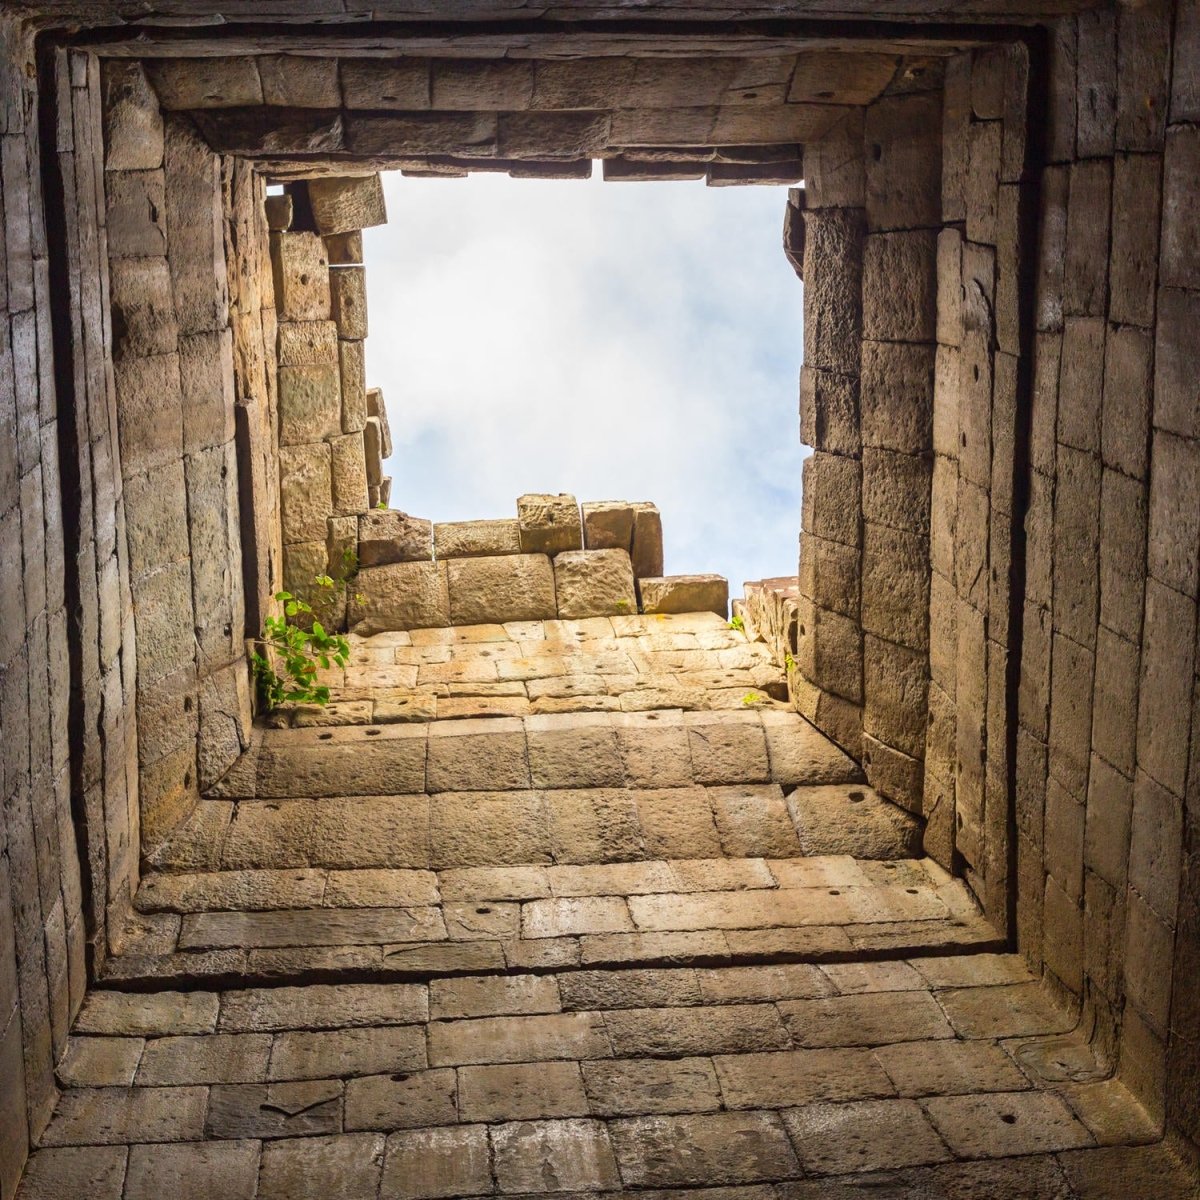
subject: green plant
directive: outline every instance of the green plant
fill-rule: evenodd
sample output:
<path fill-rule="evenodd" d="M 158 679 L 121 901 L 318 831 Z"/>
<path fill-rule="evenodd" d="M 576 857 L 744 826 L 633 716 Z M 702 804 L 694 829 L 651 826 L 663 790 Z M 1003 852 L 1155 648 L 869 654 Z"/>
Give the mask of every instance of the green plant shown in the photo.
<path fill-rule="evenodd" d="M 790 672 L 796 667 L 796 660 L 789 650 L 788 652 L 785 652 L 785 670 Z"/>
<path fill-rule="evenodd" d="M 742 704 L 745 706 L 753 706 L 764 702 L 768 698 L 759 693 L 749 692 L 742 697 Z"/>
<path fill-rule="evenodd" d="M 318 620 L 312 619 L 310 629 L 293 622 L 290 618 L 312 615 L 312 606 L 287 591 L 276 592 L 275 599 L 283 606 L 283 616 L 266 616 L 259 643 L 263 650 L 252 655 L 251 664 L 260 698 L 266 708 L 271 709 L 285 702 L 308 703 L 324 706 L 329 701 L 329 688 L 316 682 L 318 669 L 327 669 L 334 663 L 345 668 L 349 657 L 349 644 L 344 636 L 328 633 Z M 317 579 L 318 586 L 333 587 L 335 582 L 326 575 Z"/>
<path fill-rule="evenodd" d="M 729 627 L 740 632 L 744 632 L 744 620 L 741 614 L 735 614 L 728 623 Z"/>

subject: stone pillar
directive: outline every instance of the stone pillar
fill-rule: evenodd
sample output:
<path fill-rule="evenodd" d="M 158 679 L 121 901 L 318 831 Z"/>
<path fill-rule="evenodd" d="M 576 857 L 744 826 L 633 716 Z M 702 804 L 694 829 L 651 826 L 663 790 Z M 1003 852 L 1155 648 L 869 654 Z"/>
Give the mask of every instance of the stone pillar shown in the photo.
<path fill-rule="evenodd" d="M 797 709 L 856 758 L 862 753 L 863 639 L 860 611 L 862 536 L 862 448 L 859 411 L 862 265 L 865 196 L 860 111 L 854 110 L 830 133 L 806 148 L 804 210 L 804 360 L 800 384 L 800 435 L 815 452 L 804 461 L 800 547 L 796 669 L 792 674 L 793 699 Z"/>

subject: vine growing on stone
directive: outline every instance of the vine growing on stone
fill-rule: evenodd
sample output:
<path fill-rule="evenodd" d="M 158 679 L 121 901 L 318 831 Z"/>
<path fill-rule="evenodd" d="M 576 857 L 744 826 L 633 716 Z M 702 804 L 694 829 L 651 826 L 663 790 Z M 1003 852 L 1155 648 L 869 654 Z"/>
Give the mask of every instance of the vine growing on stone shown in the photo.
<path fill-rule="evenodd" d="M 314 619 L 305 626 L 291 619 L 300 616 L 312 616 L 313 607 L 286 590 L 276 593 L 275 598 L 283 607 L 283 614 L 277 617 L 267 616 L 259 643 L 263 650 L 252 655 L 251 664 L 261 701 L 268 710 L 287 702 L 325 705 L 329 699 L 329 687 L 317 683 L 318 671 L 334 664 L 345 668 L 349 657 L 349 644 L 345 637 L 327 632 L 321 622 Z"/>

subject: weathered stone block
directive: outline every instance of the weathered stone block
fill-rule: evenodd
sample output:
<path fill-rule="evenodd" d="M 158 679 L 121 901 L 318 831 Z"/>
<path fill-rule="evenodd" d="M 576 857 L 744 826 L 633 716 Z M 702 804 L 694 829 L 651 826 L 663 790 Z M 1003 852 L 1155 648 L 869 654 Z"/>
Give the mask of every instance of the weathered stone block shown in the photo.
<path fill-rule="evenodd" d="M 276 195 L 268 195 L 265 199 L 265 211 L 269 230 L 280 232 L 290 230 L 294 216 L 294 204 L 292 194 L 284 192 Z"/>
<path fill-rule="evenodd" d="M 1072 553 L 1054 555 L 1054 595 L 1053 608 L 1055 629 L 1066 633 L 1082 646 L 1094 647 L 1098 593 L 1097 565 L 1098 553 L 1097 534 L 1101 479 L 1101 467 L 1097 457 L 1060 445 L 1058 476 L 1054 512 L 1054 543 L 1056 547 L 1072 546 Z"/>
<path fill-rule="evenodd" d="M 1049 752 L 1049 772 L 1077 801 L 1085 800 L 1091 734 L 1094 658 L 1093 651 L 1056 632 L 1052 644 Z"/>
<path fill-rule="evenodd" d="M 390 457 L 393 452 L 393 447 L 387 408 L 382 388 L 371 388 L 366 391 L 366 400 L 368 417 L 376 419 L 379 423 L 381 440 L 381 451 L 384 458 Z"/>
<path fill-rule="evenodd" d="M 971 115 L 971 60 L 965 56 L 957 56 L 947 60 L 943 88 L 944 100 L 942 122 L 942 214 L 945 221 L 964 221 L 966 216 L 966 200 L 967 146 Z"/>
<path fill-rule="evenodd" d="M 112 319 L 112 336 L 114 355 L 149 355 L 174 353 L 177 349 L 178 331 L 169 269 L 165 258 L 115 258 L 111 260 L 109 273 Z"/>
<path fill-rule="evenodd" d="M 565 550 L 577 550 L 582 548 L 582 529 L 578 503 L 573 495 L 528 494 L 518 498 L 517 508 L 521 550 L 523 554 L 545 554 L 552 555 Z"/>
<path fill-rule="evenodd" d="M 368 486 L 372 490 L 371 508 L 376 507 L 379 502 L 378 489 L 382 481 L 382 463 L 384 455 L 382 431 L 378 418 L 368 417 L 365 421 L 363 431 Z"/>
<path fill-rule="evenodd" d="M 341 404 L 340 379 L 337 367 L 331 364 L 316 364 L 305 366 L 281 366 L 278 371 L 279 438 L 281 445 L 295 445 L 320 441 L 338 435 L 341 431 Z"/>
<path fill-rule="evenodd" d="M 1135 763 L 1139 664 L 1139 647 L 1100 625 L 1097 636 L 1097 662 L 1093 703 L 1092 745 L 1094 751 L 1128 777 L 1132 777 Z"/>
<path fill-rule="evenodd" d="M 279 367 L 294 367 L 339 364 L 339 344 L 336 324 L 331 321 L 317 321 L 295 322 L 286 321 L 279 324 L 277 332 L 277 345 L 278 363 Z"/>
<path fill-rule="evenodd" d="M 146 61 L 146 67 L 163 107 L 169 110 L 182 110 L 260 105 L 264 102 L 256 58 L 248 57 L 223 57 L 219 58 L 167 58 Z"/>
<path fill-rule="evenodd" d="M 805 459 L 802 468 L 802 531 L 855 547 L 860 544 L 861 504 L 861 469 L 859 460 L 818 452 Z"/>
<path fill-rule="evenodd" d="M 1140 641 L 1146 565 L 1147 505 L 1147 484 L 1106 469 L 1102 476 L 1099 567 L 1100 573 L 1100 618 L 1103 624 L 1135 644 Z"/>
<path fill-rule="evenodd" d="M 334 511 L 341 515 L 364 513 L 368 506 L 368 499 L 364 441 L 362 433 L 353 433 L 330 439 L 331 459 L 331 482 Z"/>
<path fill-rule="evenodd" d="M 365 268 L 354 266 L 332 268 L 329 272 L 329 282 L 331 302 L 331 316 L 337 326 L 339 337 L 350 340 L 361 340 L 367 337 L 368 331 Z"/>
<path fill-rule="evenodd" d="M 796 661 L 802 676 L 817 686 L 856 704 L 862 702 L 863 636 L 857 621 L 814 605 L 802 597 L 798 605 L 798 620 Z"/>
<path fill-rule="evenodd" d="M 179 355 L 169 354 L 149 357 L 126 357 L 115 364 L 116 389 L 119 400 L 119 425 L 121 465 L 126 472 L 144 471 L 179 457 L 182 451 L 182 424 Z"/>
<path fill-rule="evenodd" d="M 345 433 L 357 432 L 364 428 L 368 416 L 366 395 L 364 346 L 362 342 L 342 340 L 338 344 L 338 359 L 340 370 L 342 394 L 342 428 Z"/>
<path fill-rule="evenodd" d="M 589 550 L 598 549 L 619 549 L 628 552 L 632 548 L 634 523 L 634 506 L 628 502 L 606 501 L 585 503 L 581 506 L 584 548 Z"/>
<path fill-rule="evenodd" d="M 502 519 L 496 520 L 437 523 L 433 528 L 435 552 L 438 559 L 477 557 L 517 554 L 521 552 L 519 540 L 519 529 L 517 520 Z"/>
<path fill-rule="evenodd" d="M 862 607 L 862 623 L 865 630 L 887 640 L 916 649 L 925 649 L 928 645 L 928 609 L 929 581 L 928 540 L 913 534 L 868 523 L 864 528 Z"/>
<path fill-rule="evenodd" d="M 800 376 L 800 433 L 802 441 L 817 450 L 846 455 L 855 456 L 860 452 L 862 435 L 859 419 L 859 387 L 857 378 L 803 365 Z"/>
<path fill-rule="evenodd" d="M 864 640 L 863 661 L 864 687 L 863 732 L 912 758 L 923 758 L 925 749 L 928 676 L 925 654 L 867 635 Z"/>
<path fill-rule="evenodd" d="M 387 217 L 381 179 L 378 173 L 366 176 L 309 179 L 307 186 L 317 231 L 326 237 L 386 224 Z"/>
<path fill-rule="evenodd" d="M 724 577 L 711 575 L 684 575 L 654 578 L 640 577 L 639 584 L 643 613 L 671 613 L 714 612 L 723 617 L 728 616 L 728 582 Z"/>
<path fill-rule="evenodd" d="M 1159 278 L 1161 284 L 1168 286 L 1200 288 L 1200 130 L 1194 126 L 1180 126 L 1171 128 L 1167 136 L 1164 162 L 1162 240 Z"/>
<path fill-rule="evenodd" d="M 1139 771 L 1135 781 L 1130 845 L 1128 878 L 1131 890 L 1141 895 L 1160 919 L 1173 925 L 1176 920 L 1183 835 L 1183 805 L 1179 797 L 1157 783 L 1145 772 Z"/>
<path fill-rule="evenodd" d="M 280 447 L 280 496 L 282 537 L 284 542 L 325 541 L 327 518 L 333 514 L 331 480 L 331 454 L 329 445 L 324 442 Z"/>
<path fill-rule="evenodd" d="M 163 166 L 163 122 L 157 99 L 149 85 L 141 62 L 110 58 L 103 63 L 105 168 L 109 170 L 150 170 Z"/>
<path fill-rule="evenodd" d="M 330 319 L 330 284 L 327 253 L 323 242 L 317 234 L 302 232 L 280 232 L 271 234 L 271 256 L 273 272 L 275 302 L 281 324 L 288 321 L 326 321 Z"/>
<path fill-rule="evenodd" d="M 235 431 L 236 387 L 234 373 L 232 332 L 227 330 L 192 334 L 179 338 L 179 366 L 182 400 L 183 447 L 186 454 L 232 441 Z"/>
<path fill-rule="evenodd" d="M 195 654 L 195 636 L 191 617 L 193 604 L 191 572 L 187 561 L 173 563 L 132 584 L 133 607 L 139 641 L 138 664 L 139 674 L 148 684 L 192 664 Z"/>
<path fill-rule="evenodd" d="M 1156 427 L 1186 437 L 1200 437 L 1200 385 L 1195 368 L 1196 331 L 1200 326 L 1200 293 L 1164 288 L 1158 291 L 1158 314 L 1155 335 L 1154 386 L 1154 423 Z"/>
<path fill-rule="evenodd" d="M 907 531 L 928 538 L 930 530 L 931 456 L 902 454 L 887 450 L 869 447 L 863 450 L 862 471 L 863 517 L 865 521 Z"/>
<path fill-rule="evenodd" d="M 923 811 L 924 766 L 922 759 L 912 757 L 864 732 L 862 742 L 863 766 L 871 787 L 908 813 L 919 814 Z M 900 836 L 916 837 L 915 824 L 901 823 L 902 815 L 893 809 L 892 824 L 899 827 Z"/>
<path fill-rule="evenodd" d="M 1159 223 L 1145 218 L 1146 214 L 1160 210 L 1162 159 L 1156 154 L 1125 154 L 1116 156 L 1113 164 L 1112 239 L 1109 273 L 1110 282 L 1109 317 L 1114 322 L 1148 327 L 1154 323 L 1159 231 Z"/>
<path fill-rule="evenodd" d="M 1061 330 L 1064 300 L 1064 279 L 1067 239 L 1068 200 L 1070 177 L 1066 167 L 1050 168 L 1044 173 L 1041 197 L 1039 271 L 1036 291 L 1037 327 L 1040 332 L 1052 332 Z"/>
<path fill-rule="evenodd" d="M 1115 468 L 1135 478 L 1144 478 L 1147 470 L 1148 440 L 1152 404 L 1151 387 L 1151 361 L 1153 347 L 1150 334 L 1135 327 L 1124 326 L 1110 329 L 1104 348 L 1104 375 L 1101 432 L 1102 457 L 1105 466 Z"/>
<path fill-rule="evenodd" d="M 862 295 L 864 216 L 860 209 L 829 209 L 804 212 L 806 230 L 804 274 L 805 283 L 804 360 L 806 365 L 851 375 L 857 374 L 862 322 Z"/>
<path fill-rule="evenodd" d="M 1191 682 L 1195 651 L 1196 607 L 1194 601 L 1151 578 L 1147 581 L 1137 728 L 1137 757 L 1139 767 L 1178 796 L 1183 795 L 1187 772 Z"/>
<path fill-rule="evenodd" d="M 857 549 L 807 533 L 800 540 L 799 591 L 816 605 L 855 619 L 859 613 L 861 578 L 860 558 Z"/>
<path fill-rule="evenodd" d="M 1002 124 L 997 121 L 974 122 L 970 127 L 968 145 L 968 169 L 966 181 L 966 235 L 971 242 L 995 246 L 997 238 L 996 216 L 1002 152 Z"/>
<path fill-rule="evenodd" d="M 348 265 L 359 265 L 363 263 L 363 248 L 361 231 L 355 231 L 324 237 L 331 266 Z"/>
<path fill-rule="evenodd" d="M 385 115 L 347 114 L 345 121 L 345 145 L 357 156 L 389 155 L 397 145 L 403 145 L 414 155 L 492 156 L 496 154 L 497 134 L 497 116 L 487 113 L 433 113 L 405 112 Z M 376 109 L 379 103 L 375 99 L 369 106 Z"/>
<path fill-rule="evenodd" d="M 1064 281 L 1064 310 L 1066 314 L 1104 317 L 1107 299 L 1112 164 L 1106 160 L 1077 162 L 1071 167 Z"/>
<path fill-rule="evenodd" d="M 958 346 L 961 342 L 963 324 L 962 233 L 956 227 L 947 227 L 938 235 L 937 248 L 937 311 L 936 334 L 939 345 Z"/>
<path fill-rule="evenodd" d="M 870 231 L 920 228 L 938 225 L 941 219 L 941 97 L 933 92 L 915 92 L 882 98 L 866 110 L 864 137 L 869 150 L 864 156 L 866 164 L 866 215 Z"/>
<path fill-rule="evenodd" d="M 1159 431 L 1153 437 L 1149 502 L 1149 537 L 1147 566 L 1150 575 L 1180 592 L 1195 598 L 1200 580 L 1200 510 L 1194 502 L 1200 488 L 1200 443 Z"/>
<path fill-rule="evenodd" d="M 344 104 L 349 109 L 360 109 L 413 111 L 429 109 L 431 104 L 430 81 L 430 63 L 424 59 L 394 59 L 352 58 L 341 62 L 341 78 Z"/>
<path fill-rule="evenodd" d="M 1064 322 L 1059 381 L 1057 437 L 1060 443 L 1095 454 L 1099 453 L 1101 444 L 1101 405 L 1105 351 L 1105 322 L 1099 318 L 1067 317 Z"/>
<path fill-rule="evenodd" d="M 623 549 L 610 548 L 566 551 L 554 558 L 554 580 L 559 618 L 580 619 L 589 617 L 636 613 L 637 605 L 632 568 L 628 552 Z"/>
<path fill-rule="evenodd" d="M 1116 16 L 1114 11 L 1093 11 L 1081 14 L 1077 22 L 1077 116 L 1076 153 L 1080 159 L 1110 156 L 1113 152 L 1116 109 Z"/>
<path fill-rule="evenodd" d="M 863 147 L 864 109 L 850 108 L 825 134 L 805 144 L 805 177 L 806 205 L 807 209 L 836 208 L 862 208 L 865 203 L 865 181 Z"/>
<path fill-rule="evenodd" d="M 124 485 L 124 501 L 130 573 L 136 578 L 167 563 L 185 559 L 189 552 L 187 499 L 182 461 L 174 460 L 145 474 L 128 478 Z"/>
<path fill-rule="evenodd" d="M 167 251 L 165 178 L 162 170 L 115 171 L 106 172 L 107 226 L 109 249 L 111 257 L 163 256 Z"/>
<path fill-rule="evenodd" d="M 319 576 L 327 573 L 330 565 L 327 543 L 315 541 L 289 544 L 283 547 L 283 576 L 285 588 L 311 603 L 314 599 L 314 580 Z"/>
<path fill-rule="evenodd" d="M 634 524 L 631 557 L 635 578 L 660 577 L 663 571 L 663 549 L 661 516 L 656 506 L 648 502 L 636 502 L 634 506 Z"/>
<path fill-rule="evenodd" d="M 433 527 L 430 521 L 413 517 L 396 509 L 364 511 L 358 521 L 359 562 L 363 566 L 375 566 L 390 563 L 430 560 L 433 554 Z"/>
<path fill-rule="evenodd" d="M 509 621 L 550 619 L 557 615 L 553 570 L 550 559 L 544 554 L 523 553 L 514 555 L 449 560 L 447 565 L 452 623 L 456 625 L 499 623 Z"/>
<path fill-rule="evenodd" d="M 934 342 L 936 333 L 936 235 L 935 231 L 915 231 L 869 235 L 863 254 L 862 295 L 862 330 L 864 338 L 900 342 Z"/>
<path fill-rule="evenodd" d="M 364 635 L 383 631 L 447 626 L 451 623 L 446 564 L 422 561 L 363 568 L 358 572 L 350 601 L 349 620 L 354 631 Z"/>

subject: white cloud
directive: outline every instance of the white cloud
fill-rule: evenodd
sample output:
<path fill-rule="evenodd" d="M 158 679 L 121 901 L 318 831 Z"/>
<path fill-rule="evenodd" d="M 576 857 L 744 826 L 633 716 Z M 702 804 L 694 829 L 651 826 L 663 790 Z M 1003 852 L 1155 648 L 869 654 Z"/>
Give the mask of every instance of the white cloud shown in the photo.
<path fill-rule="evenodd" d="M 394 442 L 392 505 L 437 520 L 510 516 L 522 491 L 570 491 L 582 500 L 653 499 L 663 511 L 667 572 L 716 571 L 729 575 L 736 596 L 744 579 L 795 573 L 801 461 L 796 414 L 803 292 L 780 248 L 784 188 L 706 188 L 700 183 L 618 184 L 511 180 L 486 174 L 446 182 L 385 176 L 390 224 L 365 234 L 371 335 L 366 343 L 369 381 L 385 389 Z"/>

